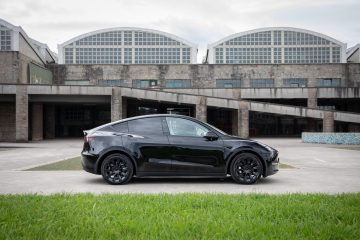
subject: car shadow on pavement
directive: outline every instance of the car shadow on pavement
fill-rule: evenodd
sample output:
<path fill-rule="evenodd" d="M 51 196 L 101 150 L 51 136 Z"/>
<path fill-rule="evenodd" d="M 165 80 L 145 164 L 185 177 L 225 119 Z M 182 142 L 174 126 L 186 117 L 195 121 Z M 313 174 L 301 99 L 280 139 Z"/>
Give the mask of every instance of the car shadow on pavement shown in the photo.
<path fill-rule="evenodd" d="M 175 178 L 153 177 L 139 178 L 134 177 L 127 185 L 133 185 L 162 184 L 216 184 L 232 184 L 241 186 L 241 184 L 237 184 L 231 177 L 221 178 L 190 178 L 186 177 L 182 178 Z M 254 185 L 262 185 L 273 184 L 277 182 L 277 180 L 273 178 L 262 178 Z M 86 181 L 89 183 L 93 184 L 106 185 L 110 185 L 104 181 L 101 177 L 97 177 L 99 178 L 93 178 Z M 246 186 L 248 185 L 244 185 L 242 186 Z"/>

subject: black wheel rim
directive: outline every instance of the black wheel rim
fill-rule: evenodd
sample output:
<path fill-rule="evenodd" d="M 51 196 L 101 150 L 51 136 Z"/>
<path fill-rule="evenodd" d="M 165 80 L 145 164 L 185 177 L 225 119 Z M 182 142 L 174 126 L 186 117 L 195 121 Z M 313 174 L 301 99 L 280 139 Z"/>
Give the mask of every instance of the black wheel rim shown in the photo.
<path fill-rule="evenodd" d="M 254 182 L 260 177 L 261 173 L 261 163 L 256 159 L 249 157 L 245 157 L 238 159 L 235 163 L 234 168 L 236 177 L 243 182 L 251 183 Z"/>
<path fill-rule="evenodd" d="M 120 183 L 127 179 L 129 172 L 127 162 L 120 158 L 113 158 L 109 160 L 104 167 L 104 171 L 106 179 L 111 182 L 114 183 Z"/>

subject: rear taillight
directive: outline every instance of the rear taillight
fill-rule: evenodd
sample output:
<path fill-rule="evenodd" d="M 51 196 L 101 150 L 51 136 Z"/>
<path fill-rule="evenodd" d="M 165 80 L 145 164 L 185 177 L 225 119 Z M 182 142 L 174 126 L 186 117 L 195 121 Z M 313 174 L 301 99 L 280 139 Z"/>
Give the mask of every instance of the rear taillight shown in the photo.
<path fill-rule="evenodd" d="M 84 135 L 84 142 L 87 143 L 89 142 L 90 138 L 88 135 L 88 131 L 83 131 Z"/>
<path fill-rule="evenodd" d="M 85 143 L 89 143 L 92 138 L 93 137 L 88 136 L 84 136 L 84 141 Z"/>

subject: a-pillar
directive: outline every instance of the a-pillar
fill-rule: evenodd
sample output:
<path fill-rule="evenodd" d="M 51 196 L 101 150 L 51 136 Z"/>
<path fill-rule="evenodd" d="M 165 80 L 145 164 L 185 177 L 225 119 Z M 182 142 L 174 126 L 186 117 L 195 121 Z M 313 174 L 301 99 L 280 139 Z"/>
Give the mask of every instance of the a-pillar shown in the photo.
<path fill-rule="evenodd" d="M 16 120 L 15 118 L 16 124 L 16 141 L 20 142 L 24 142 L 28 141 L 28 99 L 27 86 L 25 85 L 17 85 L 16 88 Z"/>
<path fill-rule="evenodd" d="M 44 123 L 45 127 L 45 131 L 44 133 L 45 139 L 54 139 L 55 137 L 55 106 L 53 105 L 45 105 L 45 121 Z"/>
<path fill-rule="evenodd" d="M 111 120 L 112 122 L 115 121 L 122 119 L 123 115 L 122 107 L 123 107 L 121 91 L 121 88 L 117 87 L 113 87 L 112 89 L 111 106 Z"/>
<path fill-rule="evenodd" d="M 323 115 L 323 132 L 334 132 L 334 113 L 329 111 L 325 111 Z"/>
<path fill-rule="evenodd" d="M 239 104 L 239 109 L 233 110 L 232 115 L 232 133 L 243 138 L 248 138 L 249 136 L 249 107 L 248 102 L 243 102 L 242 100 Z"/>
<path fill-rule="evenodd" d="M 32 140 L 35 141 L 43 140 L 43 104 L 41 103 L 33 103 L 32 106 Z"/>
<path fill-rule="evenodd" d="M 197 99 L 195 115 L 196 119 L 197 119 L 203 122 L 207 122 L 207 98 L 204 96 L 198 96 Z"/>

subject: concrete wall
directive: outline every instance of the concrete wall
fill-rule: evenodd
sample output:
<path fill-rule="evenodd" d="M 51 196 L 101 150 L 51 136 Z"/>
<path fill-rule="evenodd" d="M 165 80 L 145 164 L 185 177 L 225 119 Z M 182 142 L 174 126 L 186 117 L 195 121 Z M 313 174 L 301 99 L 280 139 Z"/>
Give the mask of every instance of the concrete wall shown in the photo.
<path fill-rule="evenodd" d="M 18 52 L 10 51 L 0 51 L 0 83 L 10 83 L 14 84 L 18 83 L 19 79 L 20 61 Z"/>
<path fill-rule="evenodd" d="M 319 98 L 360 98 L 360 87 L 353 87 L 351 88 L 259 88 L 223 89 L 208 89 L 210 88 L 203 89 L 199 88 L 191 89 L 161 89 L 164 91 L 180 93 L 200 95 L 208 96 L 213 97 L 222 97 L 238 99 L 242 98 L 243 99 L 301 99 L 308 98 L 312 101 L 311 106 L 317 106 L 316 99 Z"/>
<path fill-rule="evenodd" d="M 0 83 L 21 84 L 27 84 L 29 81 L 29 63 L 34 61 L 33 59 L 23 54 L 16 51 L 0 51 Z M 40 64 L 37 61 L 36 64 Z"/>
<path fill-rule="evenodd" d="M 316 78 L 342 78 L 341 87 L 352 86 L 358 87 L 360 82 L 360 64 L 321 64 L 303 65 L 297 64 L 287 65 L 283 64 L 279 65 L 206 65 L 196 64 L 194 65 L 51 65 L 50 67 L 53 72 L 55 82 L 59 84 L 64 84 L 64 79 L 76 79 L 89 80 L 91 84 L 96 85 L 98 80 L 103 79 L 109 80 L 114 79 L 120 79 L 124 80 L 125 86 L 132 87 L 132 79 L 153 79 L 158 80 L 159 87 L 165 87 L 164 79 L 190 79 L 192 83 L 193 88 L 216 88 L 216 79 L 241 79 L 241 87 L 245 88 L 250 87 L 250 79 L 267 78 L 273 78 L 275 87 L 281 87 L 285 78 L 304 78 L 308 79 L 308 87 L 316 87 Z"/>
<path fill-rule="evenodd" d="M 360 63 L 350 63 L 352 64 L 347 64 L 347 73 L 349 81 L 348 82 L 348 86 L 353 87 L 360 87 Z"/>

